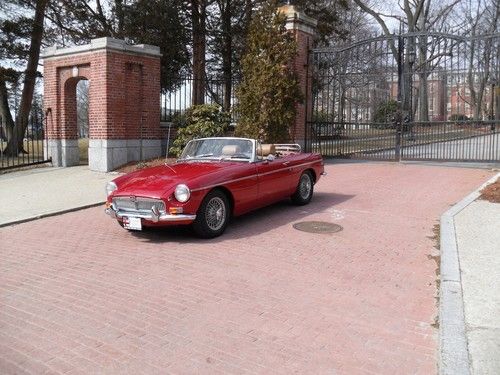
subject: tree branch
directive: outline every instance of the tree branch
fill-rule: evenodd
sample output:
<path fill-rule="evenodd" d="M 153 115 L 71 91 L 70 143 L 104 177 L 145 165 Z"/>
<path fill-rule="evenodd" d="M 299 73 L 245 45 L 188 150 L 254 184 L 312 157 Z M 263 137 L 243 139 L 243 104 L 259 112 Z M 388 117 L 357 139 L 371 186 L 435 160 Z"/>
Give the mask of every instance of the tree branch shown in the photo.
<path fill-rule="evenodd" d="M 104 14 L 100 3 L 100 0 L 97 0 L 97 6 L 98 12 L 94 11 L 87 1 L 84 1 L 85 8 L 87 8 L 101 24 L 106 32 L 111 36 L 115 36 L 114 32 L 111 27 L 110 27 Z"/>
<path fill-rule="evenodd" d="M 354 0 L 355 3 L 365 12 L 371 15 L 379 24 L 383 30 L 383 31 L 386 36 L 390 36 L 392 35 L 389 30 L 386 24 L 379 14 L 372 9 L 365 5 L 363 1 L 361 0 Z M 392 41 L 390 41 L 390 46 L 393 54 L 396 59 L 398 53 Z"/>

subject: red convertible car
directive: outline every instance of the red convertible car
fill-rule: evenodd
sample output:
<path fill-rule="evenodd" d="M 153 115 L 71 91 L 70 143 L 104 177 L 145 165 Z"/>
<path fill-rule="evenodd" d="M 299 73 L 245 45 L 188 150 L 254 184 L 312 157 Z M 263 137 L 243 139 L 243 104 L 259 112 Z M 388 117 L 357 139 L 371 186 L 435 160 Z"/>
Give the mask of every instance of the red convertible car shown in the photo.
<path fill-rule="evenodd" d="M 252 139 L 229 137 L 193 139 L 186 146 L 176 163 L 143 169 L 119 177 L 106 185 L 107 194 L 106 213 L 117 220 L 124 228 L 132 230 L 141 230 L 143 226 L 158 226 L 183 224 L 190 225 L 199 236 L 206 238 L 216 237 L 223 233 L 230 217 L 242 214 L 290 197 L 296 205 L 305 205 L 312 199 L 314 185 L 324 173 L 324 165 L 321 155 L 312 153 L 300 153 L 300 145 L 282 145 L 264 144 Z"/>

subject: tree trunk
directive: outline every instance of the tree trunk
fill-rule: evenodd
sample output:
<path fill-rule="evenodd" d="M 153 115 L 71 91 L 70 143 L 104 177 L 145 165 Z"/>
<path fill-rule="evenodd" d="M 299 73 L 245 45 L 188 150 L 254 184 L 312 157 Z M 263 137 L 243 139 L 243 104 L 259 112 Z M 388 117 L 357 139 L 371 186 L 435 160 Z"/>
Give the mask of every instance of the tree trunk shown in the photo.
<path fill-rule="evenodd" d="M 477 95 L 477 104 L 475 105 L 473 115 L 475 120 L 477 121 L 482 120 L 482 111 L 484 88 L 481 87 L 478 92 Z"/>
<path fill-rule="evenodd" d="M 193 81 L 192 104 L 195 105 L 204 104 L 205 94 L 205 61 L 206 39 L 206 0 L 191 0 L 192 16 L 192 27 L 193 49 Z"/>
<path fill-rule="evenodd" d="M 420 90 L 421 92 L 421 87 L 417 87 L 414 91 L 415 91 L 415 95 L 412 96 L 412 110 L 411 112 L 413 121 L 421 121 L 419 116 L 421 115 L 419 113 L 417 117 L 417 109 L 419 109 L 420 100 L 422 95 L 421 96 Z"/>
<path fill-rule="evenodd" d="M 482 119 L 482 115 L 481 113 L 483 105 L 484 92 L 490 75 L 490 64 L 492 56 L 491 53 L 491 42 L 487 42 L 483 45 L 472 40 L 471 45 L 470 59 L 468 73 L 468 86 L 470 91 L 471 103 L 473 110 L 473 118 L 477 121 Z M 483 50 L 479 58 L 482 60 L 483 66 L 481 67 L 481 71 L 478 69 L 474 71 L 474 67 L 476 66 L 475 55 L 476 49 L 478 50 L 478 54 Z M 477 81 L 479 81 L 479 85 L 477 85 Z"/>
<path fill-rule="evenodd" d="M 346 89 L 342 90 L 340 96 L 339 107 L 340 123 L 343 124 L 345 123 L 345 115 L 346 97 Z"/>
<path fill-rule="evenodd" d="M 495 113 L 494 118 L 496 121 L 500 121 L 500 86 L 495 86 L 494 89 L 494 93 L 491 94 L 494 95 L 495 99 Z"/>
<path fill-rule="evenodd" d="M 419 93 L 420 97 L 419 114 L 419 121 L 424 122 L 429 122 L 429 105 L 428 100 L 429 96 L 428 79 L 428 74 L 427 67 L 428 63 L 427 48 L 427 37 L 421 35 L 418 42 L 418 67 L 420 71 L 419 74 Z"/>
<path fill-rule="evenodd" d="M 37 74 L 37 68 L 39 60 L 42 39 L 44 28 L 44 15 L 48 0 L 40 0 L 36 2 L 35 15 L 31 37 L 28 61 L 24 79 L 24 83 L 18 115 L 16 119 L 15 127 L 11 139 L 10 138 L 4 153 L 7 155 L 14 156 L 18 155 L 20 151 L 24 152 L 23 139 L 28 123 L 33 97 Z"/>
<path fill-rule="evenodd" d="M 12 137 L 14 126 L 14 121 L 11 114 L 8 103 L 8 94 L 5 80 L 0 77 L 0 128 L 1 132 L 0 134 L 0 138 L 4 137 L 9 141 Z"/>
<path fill-rule="evenodd" d="M 253 0 L 245 0 L 244 14 L 245 14 L 244 18 L 245 26 L 244 34 L 247 35 L 248 35 L 249 28 L 252 17 L 253 9 L 253 4 L 254 6 Z"/>
<path fill-rule="evenodd" d="M 476 64 L 475 59 L 476 46 L 476 42 L 473 38 L 470 45 L 469 61 L 468 76 L 468 86 L 470 93 L 471 102 L 470 104 L 473 110 L 473 116 L 477 121 L 476 115 L 479 104 L 477 98 L 477 93 L 475 88 L 474 79 L 474 68 Z M 474 27 L 472 35 L 474 38 L 475 34 L 475 29 Z M 466 97 L 465 92 L 464 93 L 464 102 Z"/>
<path fill-rule="evenodd" d="M 421 122 L 429 122 L 430 119 L 429 116 L 428 89 L 429 91 L 428 82 L 428 78 L 427 73 L 419 73 L 419 83 L 420 87 L 419 92 L 420 99 L 419 108 L 419 113 L 418 120 Z"/>
<path fill-rule="evenodd" d="M 118 23 L 118 27 L 117 36 L 118 38 L 123 39 L 124 37 L 124 15 L 123 4 L 123 0 L 115 0 L 115 11 Z"/>
<path fill-rule="evenodd" d="M 232 80 L 232 36 L 231 29 L 232 31 L 231 18 L 231 0 L 226 0 L 226 4 L 224 12 L 222 15 L 222 27 L 224 44 L 222 57 L 223 61 L 224 94 L 223 104 L 223 108 L 225 111 L 229 111 L 231 106 Z"/>
<path fill-rule="evenodd" d="M 405 57 L 403 63 L 403 69 L 402 78 L 400 83 L 402 96 L 401 97 L 401 109 L 405 116 L 412 111 L 412 104 L 411 100 L 412 96 L 412 79 L 413 63 L 409 61 L 408 57 Z"/>

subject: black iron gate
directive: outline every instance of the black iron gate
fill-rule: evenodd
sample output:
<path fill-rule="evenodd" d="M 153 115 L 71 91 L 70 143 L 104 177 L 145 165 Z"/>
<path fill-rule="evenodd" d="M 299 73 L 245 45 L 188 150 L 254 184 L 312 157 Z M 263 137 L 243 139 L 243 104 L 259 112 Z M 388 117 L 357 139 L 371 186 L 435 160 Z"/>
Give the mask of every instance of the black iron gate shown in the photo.
<path fill-rule="evenodd" d="M 47 149 L 46 144 L 47 140 L 46 129 L 46 122 L 47 118 L 40 109 L 40 111 L 32 111 L 28 123 L 25 127 L 24 135 L 19 137 L 19 142 L 12 143 L 11 138 L 16 129 L 8 130 L 8 126 L 0 116 L 0 171 L 15 168 L 44 163 L 51 162 L 51 158 L 47 154 Z"/>
<path fill-rule="evenodd" d="M 312 94 L 306 127 L 306 150 L 322 152 L 324 157 L 360 158 L 388 160 L 445 160 L 468 161 L 500 161 L 500 59 L 499 50 L 500 34 L 470 38 L 466 38 L 438 33 L 413 33 L 409 34 L 377 37 L 335 49 L 315 49 L 310 52 L 309 77 L 312 83 Z"/>

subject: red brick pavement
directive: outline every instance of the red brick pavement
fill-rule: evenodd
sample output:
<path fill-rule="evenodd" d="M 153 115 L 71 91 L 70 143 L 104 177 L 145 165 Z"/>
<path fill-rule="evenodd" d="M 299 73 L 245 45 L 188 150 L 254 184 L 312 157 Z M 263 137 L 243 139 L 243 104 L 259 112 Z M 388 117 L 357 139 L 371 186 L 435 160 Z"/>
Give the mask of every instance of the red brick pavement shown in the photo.
<path fill-rule="evenodd" d="M 4 374 L 174 373 L 345 374 L 430 374 L 436 371 L 437 330 L 432 326 L 436 312 L 435 262 L 427 256 L 433 252 L 432 228 L 446 209 L 491 176 L 489 171 L 409 165 L 367 163 L 328 165 L 329 175 L 318 183 L 313 201 L 306 207 L 296 207 L 284 202 L 234 220 L 223 237 L 212 240 L 198 240 L 185 230 L 158 230 L 135 233 L 126 232 L 104 214 L 102 208 L 94 208 L 0 229 L 0 372 Z M 341 224 L 345 230 L 335 234 L 311 234 L 293 230 L 291 224 L 302 220 L 326 220 Z"/>

